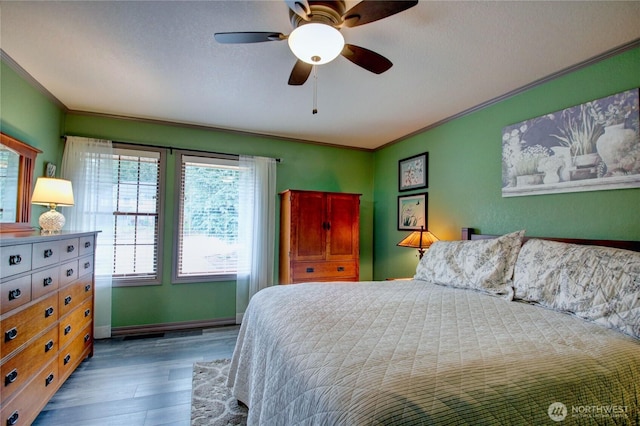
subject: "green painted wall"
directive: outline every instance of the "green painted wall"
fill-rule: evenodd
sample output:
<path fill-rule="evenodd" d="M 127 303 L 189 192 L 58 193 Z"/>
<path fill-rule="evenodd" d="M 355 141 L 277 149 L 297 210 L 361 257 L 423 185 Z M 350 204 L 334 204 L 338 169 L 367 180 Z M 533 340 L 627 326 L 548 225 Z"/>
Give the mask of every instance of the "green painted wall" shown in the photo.
<path fill-rule="evenodd" d="M 373 273 L 373 153 L 363 151 L 300 143 L 210 130 L 85 115 L 68 114 L 65 123 L 65 134 L 110 139 L 116 141 L 154 144 L 191 149 L 275 157 L 283 159 L 277 167 L 277 192 L 290 188 L 329 191 L 361 193 L 361 280 L 371 280 Z M 235 282 L 194 283 L 174 285 L 170 284 L 172 243 L 174 221 L 173 198 L 175 168 L 173 155 L 168 155 L 166 180 L 167 184 L 164 234 L 163 285 L 155 286 L 113 289 L 112 322 L 113 327 L 132 325 L 165 323 L 235 317 Z"/>
<path fill-rule="evenodd" d="M 43 175 L 45 162 L 60 164 L 63 146 L 59 139 L 60 134 L 77 135 L 196 149 L 278 157 L 284 160 L 278 167 L 278 191 L 290 188 L 362 193 L 361 214 L 361 276 L 363 280 L 412 275 L 417 262 L 416 251 L 394 246 L 407 233 L 397 231 L 397 160 L 425 151 L 430 152 L 429 227 L 441 239 L 457 239 L 463 226 L 474 227 L 485 233 L 501 233 L 524 228 L 531 235 L 551 235 L 589 238 L 640 239 L 640 189 L 630 189 L 505 198 L 501 198 L 501 131 L 504 126 L 634 87 L 640 86 L 640 49 L 636 48 L 523 93 L 373 153 L 223 132 L 76 114 L 67 114 L 2 62 L 0 70 L 0 123 L 3 131 L 44 151 L 38 158 L 37 175 Z M 169 284 L 173 219 L 172 199 L 174 170 L 173 155 L 168 160 L 163 278 L 166 284 L 158 286 L 113 289 L 113 327 L 228 318 L 235 315 L 235 282 L 227 282 L 175 285 Z M 41 211 L 34 210 L 34 225 Z"/>
<path fill-rule="evenodd" d="M 61 136 L 64 115 L 60 108 L 3 62 L 0 62 L 0 130 L 4 133 L 43 151 L 36 159 L 35 174 L 34 178 L 45 175 L 45 164 L 49 162 L 56 164 L 60 164 L 62 148 Z M 39 215 L 47 208 L 43 206 L 32 206 L 32 224 L 37 227 Z"/>
<path fill-rule="evenodd" d="M 499 234 L 524 228 L 530 236 L 554 236 L 640 240 L 640 189 L 628 189 L 501 198 L 501 131 L 504 126 L 632 88 L 640 86 L 640 47 L 541 85 L 486 108 L 447 123 L 380 150 L 375 153 L 374 224 L 375 228 L 374 279 L 413 275 L 418 260 L 414 250 L 395 246 L 408 232 L 397 231 L 397 161 L 422 152 L 429 151 L 429 194 L 428 227 L 442 240 L 460 239 L 460 227 L 474 227 L 485 233 Z"/>

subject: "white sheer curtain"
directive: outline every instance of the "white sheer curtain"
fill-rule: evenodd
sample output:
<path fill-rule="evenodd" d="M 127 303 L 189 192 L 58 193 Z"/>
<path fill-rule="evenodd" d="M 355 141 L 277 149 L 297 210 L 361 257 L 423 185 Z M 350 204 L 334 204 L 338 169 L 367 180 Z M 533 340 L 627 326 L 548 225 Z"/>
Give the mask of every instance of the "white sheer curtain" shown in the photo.
<path fill-rule="evenodd" d="M 113 259 L 113 237 L 114 221 L 113 210 L 113 151 L 111 141 L 70 136 L 66 139 L 61 168 L 61 177 L 72 181 L 75 205 L 65 209 L 66 229 L 73 231 L 101 231 L 97 236 L 96 246 L 95 275 L 94 338 L 106 338 L 111 336 L 111 291 Z"/>
<path fill-rule="evenodd" d="M 236 307 L 236 322 L 240 324 L 245 311 L 251 297 L 260 290 L 273 284 L 274 280 L 276 181 L 276 160 L 272 158 L 240 156 L 239 164 L 240 168 L 238 236 L 239 244 Z"/>

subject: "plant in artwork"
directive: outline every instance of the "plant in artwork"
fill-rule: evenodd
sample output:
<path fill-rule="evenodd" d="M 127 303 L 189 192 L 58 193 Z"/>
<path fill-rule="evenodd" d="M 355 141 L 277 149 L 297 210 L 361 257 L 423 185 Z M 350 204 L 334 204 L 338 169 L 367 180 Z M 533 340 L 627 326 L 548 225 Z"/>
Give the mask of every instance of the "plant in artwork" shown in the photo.
<path fill-rule="evenodd" d="M 633 187 L 640 187 L 640 156 L 639 89 L 632 89 L 505 127 L 502 133 L 502 178 L 503 196 L 527 195 L 538 193 L 563 192 Z"/>
<path fill-rule="evenodd" d="M 415 195 L 405 196 L 398 197 L 398 230 L 419 230 L 421 226 L 426 227 L 426 215 L 427 209 L 426 205 L 427 201 L 427 193 Z"/>

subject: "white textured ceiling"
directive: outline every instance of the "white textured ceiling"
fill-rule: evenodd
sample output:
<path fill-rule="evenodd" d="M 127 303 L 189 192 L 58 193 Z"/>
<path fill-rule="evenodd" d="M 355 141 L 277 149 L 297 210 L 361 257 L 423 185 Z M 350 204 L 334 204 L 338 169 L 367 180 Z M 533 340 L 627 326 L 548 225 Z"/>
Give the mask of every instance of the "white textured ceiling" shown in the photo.
<path fill-rule="evenodd" d="M 341 29 L 347 42 L 374 50 L 391 60 L 394 66 L 384 74 L 374 75 L 341 57 L 318 69 L 318 114 L 312 115 L 313 88 L 311 77 L 304 86 L 287 86 L 287 81 L 295 60 L 286 42 L 225 45 L 214 42 L 214 32 L 241 31 L 271 31 L 289 34 L 291 26 L 285 1 L 18 1 L 0 1 L 0 46 L 4 52 L 70 110 L 191 124 L 368 149 L 376 148 L 617 47 L 640 38 L 640 2 L 559 1 L 553 2 L 421 1 L 417 6 L 394 16 L 359 27 Z M 358 2 L 347 1 L 347 9 Z"/>

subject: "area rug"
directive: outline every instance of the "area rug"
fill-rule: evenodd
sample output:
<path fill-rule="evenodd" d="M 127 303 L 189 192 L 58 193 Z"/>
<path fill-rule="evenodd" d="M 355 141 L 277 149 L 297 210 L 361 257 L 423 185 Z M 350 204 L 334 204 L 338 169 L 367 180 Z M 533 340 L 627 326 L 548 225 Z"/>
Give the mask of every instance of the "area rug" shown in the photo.
<path fill-rule="evenodd" d="M 246 425 L 247 415 L 246 407 L 238 405 L 237 400 L 232 396 L 231 391 L 226 385 L 230 363 L 230 360 L 217 360 L 208 362 L 195 362 L 193 370 L 191 410 L 191 426 L 207 425 L 224 426 L 232 425 L 237 426 Z"/>

